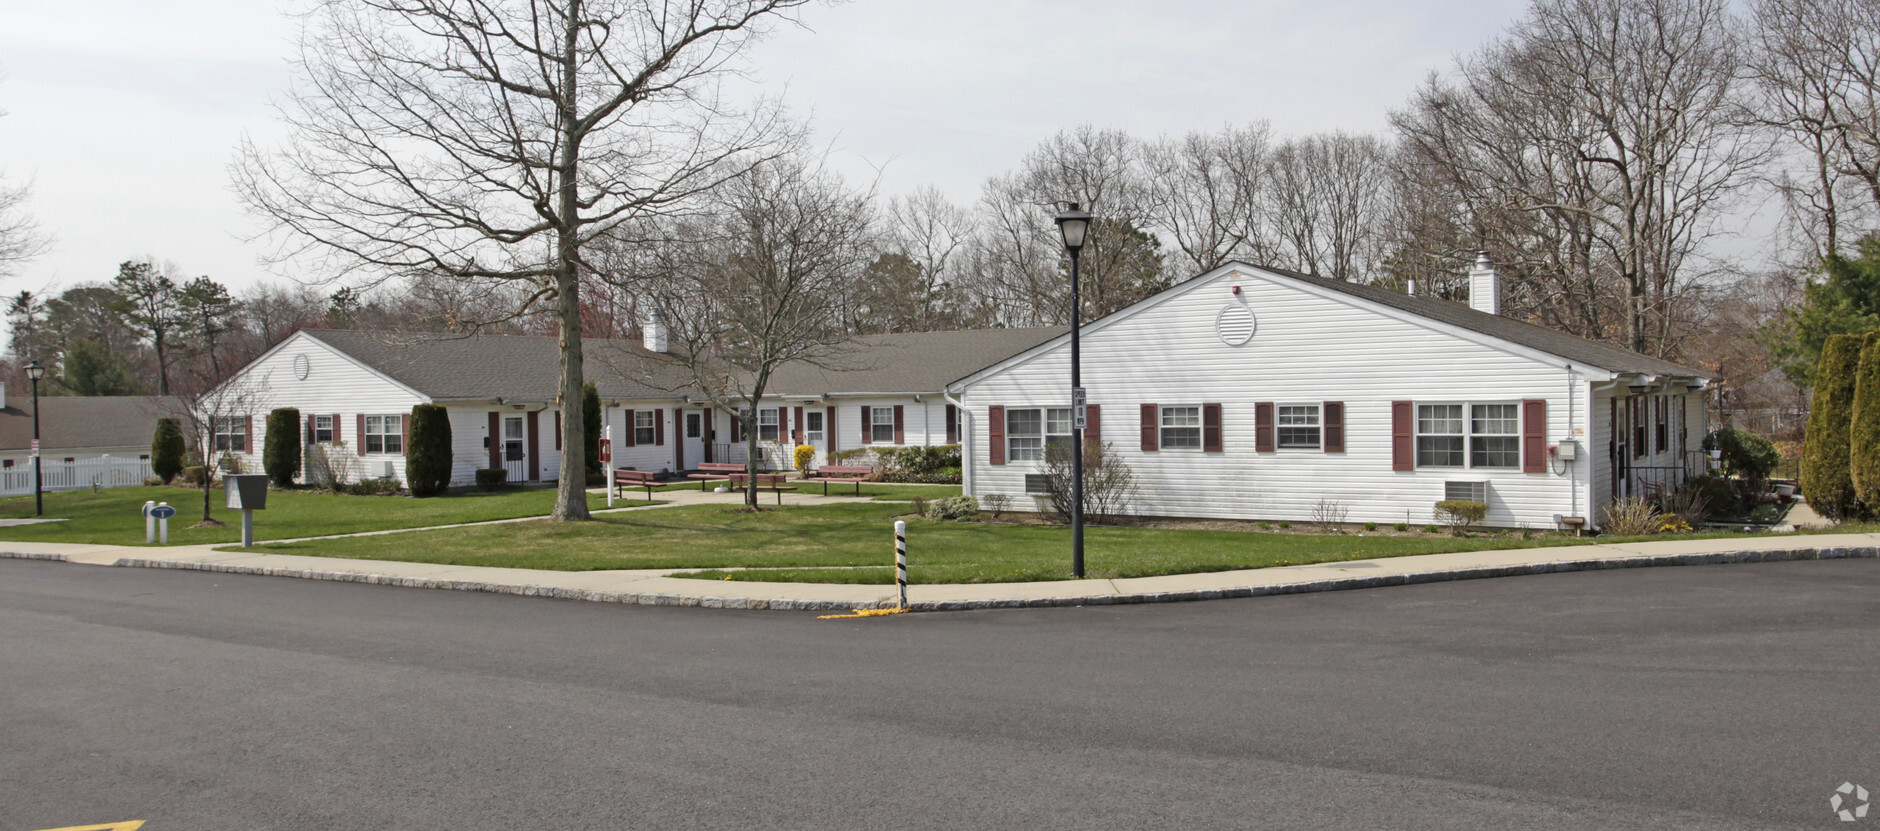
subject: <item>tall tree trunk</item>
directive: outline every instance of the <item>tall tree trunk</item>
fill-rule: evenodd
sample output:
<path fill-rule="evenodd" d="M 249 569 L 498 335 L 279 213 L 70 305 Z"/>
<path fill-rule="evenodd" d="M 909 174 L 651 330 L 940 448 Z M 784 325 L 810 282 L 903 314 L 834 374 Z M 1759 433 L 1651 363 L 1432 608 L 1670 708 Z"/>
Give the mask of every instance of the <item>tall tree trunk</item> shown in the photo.
<path fill-rule="evenodd" d="M 557 403 L 564 428 L 556 501 L 552 519 L 563 521 L 592 519 L 587 504 L 585 458 L 581 437 L 586 435 L 584 411 L 580 404 L 584 382 L 578 264 L 579 203 L 578 178 L 581 131 L 577 118 L 577 64 L 582 5 L 581 0 L 570 0 L 567 28 L 564 33 L 560 125 L 563 146 L 557 164 L 558 208 L 556 288 L 561 380 Z"/>

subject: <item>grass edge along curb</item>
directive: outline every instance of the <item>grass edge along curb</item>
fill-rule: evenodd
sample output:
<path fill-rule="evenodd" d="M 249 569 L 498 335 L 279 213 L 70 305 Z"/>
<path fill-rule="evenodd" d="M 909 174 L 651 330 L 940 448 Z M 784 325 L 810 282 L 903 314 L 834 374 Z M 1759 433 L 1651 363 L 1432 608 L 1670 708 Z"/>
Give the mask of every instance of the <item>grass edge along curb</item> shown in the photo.
<path fill-rule="evenodd" d="M 1148 593 L 911 602 L 906 609 L 913 612 L 1084 606 L 1175 602 L 1323 592 L 1524 575 L 1628 568 L 1821 560 L 1880 558 L 1880 547 L 1864 546 L 1730 551 L 1660 555 L 1640 554 L 1453 569 L 1394 575 L 1334 578 L 1287 584 Z M 360 573 L 132 558 L 121 558 L 113 566 L 199 571 L 476 592 L 624 604 L 728 609 L 821 612 L 895 608 L 899 603 L 887 597 L 871 606 L 853 601 L 753 598 L 625 592 Z M 65 554 L 37 554 L 0 551 L 0 559 L 68 561 Z"/>

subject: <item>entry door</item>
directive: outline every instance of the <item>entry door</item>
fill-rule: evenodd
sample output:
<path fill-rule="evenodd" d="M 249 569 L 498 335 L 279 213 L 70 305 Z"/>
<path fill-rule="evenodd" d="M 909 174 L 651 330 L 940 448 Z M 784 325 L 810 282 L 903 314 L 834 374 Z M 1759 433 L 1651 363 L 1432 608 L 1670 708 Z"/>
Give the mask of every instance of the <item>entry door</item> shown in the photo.
<path fill-rule="evenodd" d="M 520 416 L 506 416 L 503 425 L 503 459 L 508 481 L 513 482 L 526 481 L 527 462 L 526 455 L 525 426 L 524 418 Z"/>
<path fill-rule="evenodd" d="M 805 442 L 816 449 L 816 454 L 812 462 L 817 463 L 826 457 L 828 447 L 825 414 L 822 410 L 805 410 L 804 416 L 805 422 Z"/>
<path fill-rule="evenodd" d="M 695 464 L 705 459 L 704 422 L 704 413 L 700 411 L 689 411 L 684 413 L 683 454 L 687 464 Z"/>

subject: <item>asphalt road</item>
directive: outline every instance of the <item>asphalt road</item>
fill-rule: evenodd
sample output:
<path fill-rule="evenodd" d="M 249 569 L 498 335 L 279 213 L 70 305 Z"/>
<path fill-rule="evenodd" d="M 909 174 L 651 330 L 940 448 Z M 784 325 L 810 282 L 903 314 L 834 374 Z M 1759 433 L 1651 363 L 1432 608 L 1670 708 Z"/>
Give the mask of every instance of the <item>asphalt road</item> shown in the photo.
<path fill-rule="evenodd" d="M 0 560 L 0 831 L 145 820 L 143 831 L 407 829 L 816 828 L 1719 829 L 1880 827 L 1880 805 L 1856 824 L 1837 821 L 1828 798 L 1846 780 L 1880 794 L 1880 561 L 1863 560 L 1590 572 L 1205 603 L 950 613 L 820 622 L 812 614 L 652 608 L 240 576 Z"/>

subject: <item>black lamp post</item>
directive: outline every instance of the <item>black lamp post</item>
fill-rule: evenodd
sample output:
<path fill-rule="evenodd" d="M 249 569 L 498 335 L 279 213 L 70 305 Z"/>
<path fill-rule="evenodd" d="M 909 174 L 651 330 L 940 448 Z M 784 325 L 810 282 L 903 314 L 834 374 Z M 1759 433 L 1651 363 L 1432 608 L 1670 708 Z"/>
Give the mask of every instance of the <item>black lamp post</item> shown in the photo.
<path fill-rule="evenodd" d="M 32 384 L 33 414 L 33 464 L 36 516 L 43 516 L 43 497 L 41 467 L 41 451 L 39 447 L 40 431 L 38 384 L 46 372 L 46 368 L 35 360 L 25 366 L 25 371 Z"/>
<path fill-rule="evenodd" d="M 1071 258 L 1071 369 L 1073 440 L 1071 452 L 1072 464 L 1073 490 L 1071 510 L 1074 578 L 1084 577 L 1083 510 L 1083 478 L 1084 432 L 1086 425 L 1086 395 L 1081 385 L 1080 366 L 1080 338 L 1079 257 L 1093 215 L 1080 210 L 1077 202 L 1068 202 L 1066 209 L 1054 217 Z"/>

